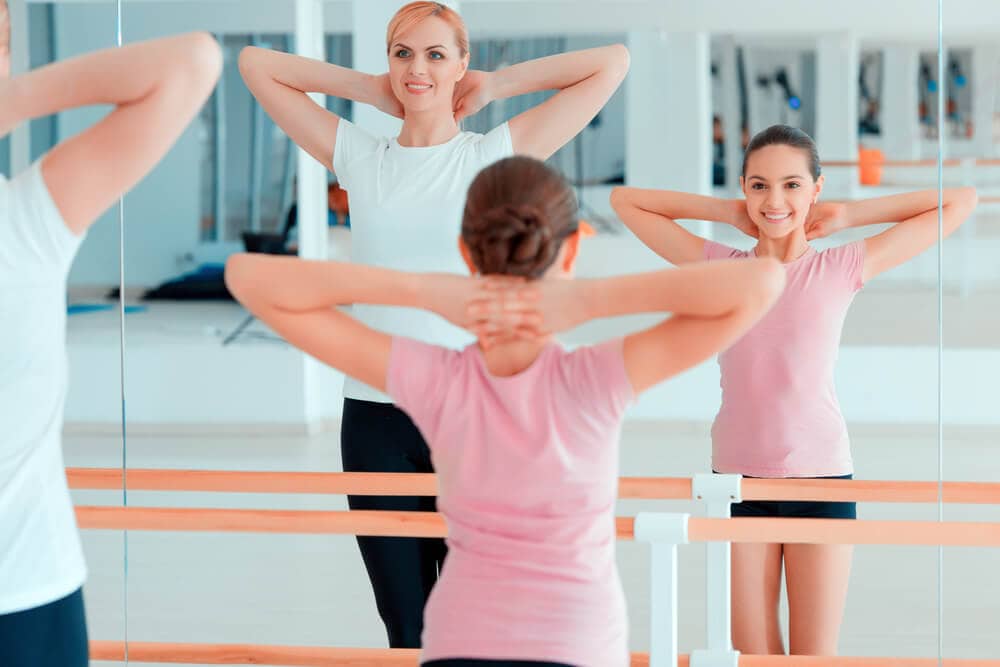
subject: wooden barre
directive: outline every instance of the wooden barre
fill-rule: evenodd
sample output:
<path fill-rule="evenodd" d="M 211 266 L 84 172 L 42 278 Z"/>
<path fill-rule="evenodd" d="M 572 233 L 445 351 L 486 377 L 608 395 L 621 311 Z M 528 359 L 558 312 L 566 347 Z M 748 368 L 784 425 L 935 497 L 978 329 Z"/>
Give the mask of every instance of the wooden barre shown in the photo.
<path fill-rule="evenodd" d="M 821 167 L 853 167 L 864 166 L 887 167 L 932 166 L 937 166 L 938 162 L 936 159 L 924 159 L 922 160 L 877 160 L 861 161 L 841 160 L 821 161 Z M 976 158 L 973 163 L 977 166 L 1000 166 L 1000 159 L 990 158 Z M 943 167 L 953 167 L 962 165 L 965 160 L 957 158 L 951 158 L 943 160 Z"/>
<path fill-rule="evenodd" d="M 438 493 L 434 474 L 313 472 L 277 472 L 156 469 L 127 469 L 128 490 L 137 491 L 173 491 L 408 496 L 432 496 Z M 865 502 L 937 503 L 938 499 L 938 482 L 799 479 L 744 479 L 742 483 L 743 498 L 747 500 L 777 500 Z M 624 477 L 619 479 L 619 497 L 625 499 L 692 500 L 692 480 L 688 478 L 662 478 Z M 947 503 L 1000 504 L 1000 484 L 981 482 L 944 482 L 943 501 Z M 66 468 L 70 489 L 122 490 L 123 477 L 121 468 Z"/>
<path fill-rule="evenodd" d="M 233 644 L 195 644 L 144 642 L 128 642 L 128 661 L 153 663 L 230 665 L 237 664 L 268 665 L 279 667 L 418 667 L 419 650 L 273 646 Z M 125 643 L 113 641 L 90 641 L 90 659 L 122 663 L 125 659 Z M 649 667 L 649 656 L 644 653 L 633 653 L 630 667 Z M 680 664 L 687 666 L 689 662 L 686 656 Z"/>
<path fill-rule="evenodd" d="M 197 664 L 228 665 L 238 664 L 269 665 L 277 667 L 418 667 L 419 652 L 415 650 L 273 646 L 235 644 L 200 644 L 141 642 L 128 642 L 128 661 L 168 664 Z M 739 655 L 739 665 L 746 667 L 937 667 L 939 663 L 936 658 L 896 658 Z M 125 659 L 125 642 L 90 641 L 90 659 L 122 663 Z M 945 667 L 1000 667 L 1000 660 L 945 659 L 940 664 Z M 632 653 L 631 667 L 649 667 L 649 656 L 645 653 Z M 681 655 L 677 667 L 689 667 L 689 656 Z"/>
<path fill-rule="evenodd" d="M 421 537 L 445 537 L 447 533 L 445 521 L 439 513 L 428 512 L 273 510 L 78 506 L 75 511 L 80 529 L 151 531 L 197 531 Z M 964 522 L 842 520 L 838 519 L 750 518 L 722 519 L 691 517 L 688 524 L 689 542 L 838 544 L 952 546 L 1000 547 L 1000 523 Z M 616 517 L 616 536 L 623 540 L 634 540 L 635 517 Z"/>

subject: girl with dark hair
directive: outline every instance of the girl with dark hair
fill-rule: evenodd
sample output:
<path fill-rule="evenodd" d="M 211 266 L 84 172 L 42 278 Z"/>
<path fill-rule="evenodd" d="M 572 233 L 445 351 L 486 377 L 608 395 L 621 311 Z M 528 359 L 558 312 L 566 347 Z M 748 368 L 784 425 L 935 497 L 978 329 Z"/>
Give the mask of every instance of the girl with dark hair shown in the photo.
<path fill-rule="evenodd" d="M 865 282 L 929 249 L 938 240 L 938 191 L 930 190 L 845 203 L 817 203 L 824 183 L 814 141 L 799 129 L 778 124 L 756 135 L 746 149 L 741 180 L 745 200 L 725 200 L 683 193 L 622 187 L 612 191 L 612 205 L 628 227 L 650 248 L 676 266 L 706 260 L 772 257 L 784 263 L 788 286 L 776 305 L 749 333 L 719 356 L 722 380 L 722 404 L 712 428 L 712 470 L 756 477 L 851 478 L 853 471 L 847 428 L 835 394 L 834 371 L 844 318 L 854 296 Z M 851 545 L 737 544 L 732 545 L 733 641 L 736 650 L 751 654 L 783 654 L 784 646 L 777 614 L 783 565 L 789 605 L 789 648 L 792 655 L 835 655 L 851 566 Z M 793 502 L 744 502 L 733 506 L 733 516 L 768 516 L 854 519 L 855 503 Z M 679 218 L 728 223 L 756 240 L 754 250 L 742 251 L 698 237 L 678 225 Z M 976 204 L 976 192 L 969 187 L 943 191 L 944 235 L 949 235 L 970 215 Z M 893 222 L 897 224 L 867 239 L 821 251 L 814 250 L 808 242 L 850 227 Z"/>
<path fill-rule="evenodd" d="M 449 554 L 426 607 L 422 658 L 424 667 L 624 667 L 629 664 L 625 606 L 615 562 L 615 508 L 619 433 L 624 410 L 638 393 L 697 364 L 737 339 L 770 306 L 782 289 L 784 274 L 775 259 L 715 263 L 600 280 L 571 280 L 581 235 L 573 192 L 557 172 L 533 158 L 514 157 L 485 168 L 471 184 L 463 213 L 460 247 L 474 277 L 402 272 L 368 266 L 246 254 L 230 257 L 226 272 L 228 287 L 244 305 L 293 344 L 322 361 L 390 395 L 415 423 L 428 443 L 439 484 L 438 506 L 447 521 Z M 422 308 L 476 334 L 480 340 L 459 351 L 381 332 L 334 308 L 356 302 Z M 654 310 L 675 315 L 643 332 L 568 352 L 548 335 L 594 318 Z"/>
<path fill-rule="evenodd" d="M 247 86 L 268 114 L 296 143 L 333 172 L 351 198 L 351 257 L 358 263 L 411 271 L 463 272 L 465 268 L 456 246 L 463 199 L 473 177 L 485 166 L 514 154 L 547 159 L 586 127 L 620 85 L 629 67 L 629 54 L 623 45 L 610 45 L 518 63 L 495 72 L 469 70 L 470 42 L 462 16 L 442 3 L 420 1 L 404 5 L 390 21 L 386 33 L 387 74 L 376 76 L 289 54 L 249 46 L 240 55 L 240 69 Z M 446 554 L 443 540 L 359 536 L 358 543 L 391 647 L 419 648 L 423 608 Z M 352 376 L 345 381 L 340 441 L 344 471 L 433 473 L 429 451 L 416 426 L 385 393 Z M 417 310 L 365 304 L 352 310 L 363 323 L 382 332 L 411 335 L 425 342 L 460 349 L 472 339 L 466 333 L 439 318 Z M 403 120 L 398 137 L 378 136 L 326 110 L 307 95 L 318 92 L 371 105 Z M 462 131 L 458 122 L 494 101 L 542 90 L 556 91 L 547 100 L 483 134 Z M 434 498 L 351 496 L 347 499 L 352 509 L 434 511 Z"/>
<path fill-rule="evenodd" d="M 76 253 L 90 225 L 159 162 L 207 99 L 220 73 L 222 57 L 217 43 L 207 34 L 187 34 L 100 51 L 53 64 L 10 78 L 5 40 L 7 28 L 6 2 L 0 0 L 0 137 L 32 119 L 83 106 L 111 105 L 112 110 L 92 127 L 58 144 L 31 166 L 10 178 L 0 174 L 0 419 L 0 619 L 0 663 L 5 667 L 86 667 L 89 659 L 82 589 L 86 570 L 62 460 L 61 433 L 68 374 L 66 349 L 66 278 Z"/>

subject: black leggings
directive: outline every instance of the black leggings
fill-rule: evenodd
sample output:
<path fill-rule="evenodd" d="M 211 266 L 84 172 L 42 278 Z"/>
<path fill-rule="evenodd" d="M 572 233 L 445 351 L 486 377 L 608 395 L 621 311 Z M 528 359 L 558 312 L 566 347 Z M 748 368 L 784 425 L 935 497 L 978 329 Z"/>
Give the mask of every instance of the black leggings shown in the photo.
<path fill-rule="evenodd" d="M 19 612 L 0 615 L 0 664 L 4 667 L 87 667 L 89 656 L 82 588 L 68 596 L 48 604 Z"/>
<path fill-rule="evenodd" d="M 358 537 L 357 541 L 374 593 L 378 612 L 385 625 L 390 648 L 420 648 L 424 606 L 444 561 L 446 550 L 444 539 L 434 538 Z M 384 472 L 433 473 L 429 450 L 419 431 L 407 415 L 394 405 L 345 398 L 341 430 L 341 442 L 343 469 L 349 472 Z M 349 508 L 358 510 L 436 511 L 435 497 L 348 496 Z"/>
<path fill-rule="evenodd" d="M 532 661 L 510 660 L 457 659 L 446 659 L 444 660 L 435 660 L 421 663 L 421 667 L 573 667 L 562 663 Z"/>

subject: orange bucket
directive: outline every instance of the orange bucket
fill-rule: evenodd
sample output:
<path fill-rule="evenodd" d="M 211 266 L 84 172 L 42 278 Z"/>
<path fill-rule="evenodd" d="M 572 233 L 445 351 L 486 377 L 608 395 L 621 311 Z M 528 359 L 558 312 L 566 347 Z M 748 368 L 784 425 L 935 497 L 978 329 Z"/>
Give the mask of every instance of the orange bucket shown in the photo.
<path fill-rule="evenodd" d="M 884 154 L 879 149 L 873 149 L 859 148 L 859 174 L 860 184 L 865 185 L 880 185 L 882 176 L 882 166 L 884 162 Z"/>

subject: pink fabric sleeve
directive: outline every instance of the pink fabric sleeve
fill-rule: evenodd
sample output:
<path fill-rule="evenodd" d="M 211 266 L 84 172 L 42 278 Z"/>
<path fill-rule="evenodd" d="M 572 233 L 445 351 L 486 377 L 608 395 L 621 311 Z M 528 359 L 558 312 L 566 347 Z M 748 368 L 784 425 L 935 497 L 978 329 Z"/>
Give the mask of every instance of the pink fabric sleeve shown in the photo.
<path fill-rule="evenodd" d="M 863 275 L 866 245 L 864 239 L 829 250 L 837 259 L 838 266 L 842 267 L 848 282 L 848 287 L 854 292 L 859 291 L 864 286 Z"/>
<path fill-rule="evenodd" d="M 739 259 L 747 257 L 748 253 L 744 251 L 710 240 L 706 240 L 704 247 L 704 259 L 710 261 L 714 260 L 735 259 Z"/>
<path fill-rule="evenodd" d="M 450 357 L 457 353 L 447 349 L 405 337 L 393 336 L 387 376 L 387 392 L 396 406 L 404 410 L 424 433 L 425 438 L 430 444 L 431 434 L 424 429 L 432 429 L 437 422 L 446 389 Z"/>
<path fill-rule="evenodd" d="M 635 394 L 626 371 L 623 350 L 624 338 L 616 338 L 597 345 L 582 347 L 575 350 L 568 356 L 569 362 L 565 379 L 568 391 L 574 396 L 585 411 L 603 419 L 616 420 L 621 418 L 627 407 L 635 400 Z"/>

